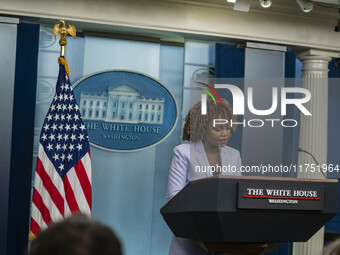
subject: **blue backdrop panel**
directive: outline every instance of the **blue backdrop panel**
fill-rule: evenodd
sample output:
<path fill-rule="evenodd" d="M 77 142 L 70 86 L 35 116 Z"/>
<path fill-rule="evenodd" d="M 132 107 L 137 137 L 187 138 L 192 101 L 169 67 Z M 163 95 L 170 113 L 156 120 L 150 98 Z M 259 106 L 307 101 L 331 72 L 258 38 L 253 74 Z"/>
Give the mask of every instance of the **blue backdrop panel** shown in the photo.
<path fill-rule="evenodd" d="M 239 48 L 234 44 L 228 44 L 216 43 L 215 70 L 216 78 L 219 78 L 218 83 L 223 83 L 223 78 L 242 78 L 240 79 L 235 79 L 234 85 L 238 86 L 244 92 L 244 85 L 243 81 L 245 69 L 245 52 L 244 48 Z M 238 128 L 235 134 L 228 140 L 228 145 L 242 152 L 242 128 Z M 232 94 L 226 90 L 217 90 L 220 96 L 224 98 L 232 105 L 233 103 Z M 237 121 L 242 122 L 243 117 L 239 115 Z"/>
<path fill-rule="evenodd" d="M 339 139 L 334 138 L 339 137 L 340 123 L 340 114 L 339 116 L 340 102 L 339 100 L 340 96 L 340 85 L 339 87 L 340 69 L 336 65 L 337 59 L 333 59 L 329 64 L 329 80 L 328 103 L 328 155 L 327 153 L 328 159 L 328 164 L 340 164 L 340 160 L 339 156 L 340 154 Z M 340 178 L 340 172 L 334 172 L 332 173 L 328 173 L 328 178 Z"/>
<path fill-rule="evenodd" d="M 16 63 L 14 96 L 13 119 L 11 159 L 10 185 L 8 227 L 8 240 L 7 255 L 23 254 L 27 244 L 29 229 L 29 224 L 32 172 L 33 137 L 37 76 L 37 67 L 39 36 L 39 25 L 35 24 L 21 23 L 18 26 Z"/>
<path fill-rule="evenodd" d="M 284 85 L 284 67 L 285 53 L 281 51 L 266 50 L 254 48 L 246 48 L 245 52 L 245 69 L 244 90 L 245 98 L 249 99 L 248 90 L 253 87 L 253 94 L 252 98 L 254 103 L 254 107 L 258 107 L 258 109 L 267 109 L 273 103 L 272 96 L 272 88 L 277 87 L 279 91 Z M 258 166 L 262 164 L 279 165 L 282 163 L 283 126 L 279 125 L 264 125 L 260 128 L 253 128 L 247 123 L 242 129 L 242 161 L 243 165 Z M 260 116 L 252 113 L 245 102 L 244 120 L 248 123 L 252 119 L 277 119 L 281 120 L 283 118 L 280 111 L 280 107 L 277 107 L 275 111 L 269 115 L 264 116 Z M 282 174 L 275 172 L 266 172 L 267 176 L 279 176 Z M 253 172 L 243 174 L 247 175 L 262 175 L 262 173 Z M 258 145 L 261 145 L 260 149 Z"/>
<path fill-rule="evenodd" d="M 296 149 L 298 145 L 299 137 L 299 127 L 294 128 L 284 128 L 283 131 L 283 156 L 282 154 L 283 165 L 290 164 L 297 164 L 297 154 Z M 296 73 L 301 72 L 301 65 L 297 65 L 298 60 L 296 58 L 296 53 L 288 50 L 285 54 L 285 79 L 286 77 L 285 86 L 287 87 L 296 86 L 295 81 Z M 288 243 L 281 243 L 278 247 L 271 252 L 265 253 L 268 255 L 288 255 L 292 254 L 293 243 L 289 242 Z M 291 108 L 287 108 L 287 114 L 285 119 L 296 119 L 299 123 L 299 112 L 295 109 Z M 293 177 L 290 173 L 284 174 L 283 172 L 282 176 L 289 177 Z"/>
<path fill-rule="evenodd" d="M 172 234 L 160 213 L 160 208 L 167 202 L 166 198 L 167 184 L 169 172 L 169 167 L 171 164 L 173 153 L 173 148 L 181 142 L 180 136 L 181 132 L 181 120 L 182 116 L 179 115 L 177 124 L 169 137 L 156 146 L 155 164 L 154 187 L 154 192 L 152 214 L 151 245 L 150 255 L 167 254 Z M 183 74 L 183 66 L 184 48 L 162 45 L 160 49 L 160 80 L 163 84 L 167 84 L 169 90 L 176 99 L 182 98 L 183 90 L 182 83 L 183 85 L 183 75 L 174 75 L 177 74 Z M 182 100 L 176 100 L 178 109 L 182 109 Z"/>
<path fill-rule="evenodd" d="M 152 209 L 154 194 L 155 156 L 155 146 L 134 152 L 110 152 L 91 146 L 92 172 L 92 188 L 93 202 L 92 213 L 93 217 L 103 222 L 114 229 L 121 239 L 125 255 L 137 255 L 150 254 L 151 233 L 152 219 Z M 123 69 L 143 73 L 159 80 L 160 45 L 156 43 L 122 40 L 116 39 L 85 36 L 84 42 L 83 75 L 87 75 L 99 71 L 114 69 Z M 161 252 L 158 254 L 165 254 Z"/>
<path fill-rule="evenodd" d="M 0 188 L 0 204 L 1 202 L 0 211 L 0 254 L 6 254 L 7 244 L 8 209 L 10 177 L 10 167 L 11 163 L 10 160 L 12 141 L 11 142 L 12 130 L 13 103 L 14 97 L 15 68 L 16 54 L 17 28 L 17 23 L 10 24 L 4 23 L 0 18 L 0 36 L 2 40 L 0 40 L 0 87 L 0 107 L 1 111 L 0 126 L 0 139 L 1 143 L 0 152 L 1 169 Z"/>
<path fill-rule="evenodd" d="M 129 152 L 110 152 L 91 146 L 92 165 L 93 209 L 92 216 L 113 228 L 121 239 L 125 255 L 168 254 L 171 237 L 171 232 L 160 215 L 159 208 L 164 205 L 169 167 L 171 160 L 173 147 L 180 143 L 180 124 L 178 124 L 170 136 L 158 144 L 139 151 Z M 98 71 L 114 69 L 123 69 L 143 73 L 161 81 L 174 96 L 177 102 L 177 106 L 181 107 L 182 96 L 183 62 L 184 49 L 180 47 L 174 47 L 147 42 L 129 41 L 114 39 L 91 37 L 84 36 L 84 55 L 83 76 Z"/>
<path fill-rule="evenodd" d="M 216 54 L 215 58 L 216 78 L 244 78 L 245 56 L 245 52 L 244 48 L 239 48 L 234 44 L 228 44 L 216 43 Z"/>
<path fill-rule="evenodd" d="M 296 53 L 288 50 L 285 54 L 285 78 L 295 78 L 296 76 Z"/>
<path fill-rule="evenodd" d="M 339 87 L 340 70 L 338 66 L 336 65 L 337 59 L 333 59 L 329 65 L 329 78 L 328 105 L 328 145 L 327 158 L 328 164 L 332 164 L 335 165 L 340 164 L 340 151 L 339 142 L 340 118 L 339 112 L 340 106 L 340 85 Z M 338 213 L 330 222 L 326 224 L 325 228 L 325 232 L 331 233 L 340 234 L 340 213 Z M 340 178 L 340 173 L 335 171 L 332 173 L 328 173 L 327 176 L 329 178 Z M 339 191 L 340 193 L 340 186 Z"/>
<path fill-rule="evenodd" d="M 215 65 L 216 69 L 216 78 L 244 78 L 245 72 L 245 50 L 237 47 L 236 45 L 224 44 L 217 43 L 216 46 L 216 61 Z M 298 141 L 298 128 L 297 131 L 292 131 L 284 132 L 284 138 L 289 138 L 289 142 L 284 142 L 283 146 L 283 156 L 284 162 L 293 161 L 295 160 L 291 146 L 296 144 Z M 296 70 L 296 55 L 292 52 L 287 52 L 285 55 L 285 78 L 295 78 Z M 242 151 L 242 129 L 240 127 L 229 141 L 229 145 L 241 151 Z M 292 243 L 282 243 L 277 249 L 267 254 L 278 255 L 287 255 L 292 253 Z M 219 94 L 227 99 L 232 105 L 232 97 L 230 93 L 220 90 Z M 244 83 L 239 79 L 235 79 L 235 84 L 244 92 Z M 295 111 L 290 111 L 286 117 L 295 116 Z M 238 121 L 242 121 L 239 115 Z"/>
<path fill-rule="evenodd" d="M 296 148 L 298 147 L 299 137 L 299 126 L 292 128 L 283 128 L 283 153 L 282 157 L 284 165 L 297 164 L 297 152 Z M 295 79 L 297 71 L 296 69 L 300 67 L 296 64 L 297 60 L 296 57 L 296 53 L 288 50 L 285 54 L 285 87 L 295 87 L 296 85 Z M 299 122 L 300 117 L 300 113 L 296 107 L 290 107 L 290 104 L 287 108 L 287 114 L 283 119 L 295 119 Z M 282 176 L 289 177 L 293 177 L 293 173 L 282 173 Z"/>

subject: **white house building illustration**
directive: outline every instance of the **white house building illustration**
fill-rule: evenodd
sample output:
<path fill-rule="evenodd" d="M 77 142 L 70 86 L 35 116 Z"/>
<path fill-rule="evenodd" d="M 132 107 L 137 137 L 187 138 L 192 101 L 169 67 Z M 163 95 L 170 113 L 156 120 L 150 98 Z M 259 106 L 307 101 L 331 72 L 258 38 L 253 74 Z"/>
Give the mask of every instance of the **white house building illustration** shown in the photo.
<path fill-rule="evenodd" d="M 141 96 L 139 91 L 125 84 L 117 87 L 108 87 L 104 93 L 100 94 L 96 94 L 80 93 L 80 108 L 83 119 L 94 120 L 99 120 L 107 122 L 137 123 L 159 124 L 163 124 L 164 98 L 148 98 Z"/>

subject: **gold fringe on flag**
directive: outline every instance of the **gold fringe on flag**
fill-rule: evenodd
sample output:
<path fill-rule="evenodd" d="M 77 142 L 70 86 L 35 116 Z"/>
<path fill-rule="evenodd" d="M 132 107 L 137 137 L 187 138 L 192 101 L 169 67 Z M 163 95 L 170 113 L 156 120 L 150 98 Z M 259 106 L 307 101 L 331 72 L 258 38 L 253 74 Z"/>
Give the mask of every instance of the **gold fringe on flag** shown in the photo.
<path fill-rule="evenodd" d="M 29 236 L 29 241 L 33 241 L 36 237 L 32 232 L 31 230 Z"/>
<path fill-rule="evenodd" d="M 65 58 L 61 57 L 58 58 L 58 63 L 62 64 L 65 68 L 65 70 L 69 78 L 70 78 L 69 70 L 68 67 L 67 60 Z"/>

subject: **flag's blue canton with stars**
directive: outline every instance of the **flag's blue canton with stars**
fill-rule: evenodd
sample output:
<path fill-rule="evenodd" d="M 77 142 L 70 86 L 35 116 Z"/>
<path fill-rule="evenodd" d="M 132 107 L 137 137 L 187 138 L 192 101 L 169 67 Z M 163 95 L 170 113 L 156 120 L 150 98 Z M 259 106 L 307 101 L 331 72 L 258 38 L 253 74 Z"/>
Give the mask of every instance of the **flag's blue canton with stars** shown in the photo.
<path fill-rule="evenodd" d="M 74 96 L 70 81 L 66 73 L 65 68 L 61 63 L 56 89 L 56 93 L 44 122 L 41 133 L 40 142 L 43 146 L 48 157 L 63 180 L 63 178 L 67 173 L 89 150 L 89 143 L 87 131 L 81 118 L 79 109 Z"/>

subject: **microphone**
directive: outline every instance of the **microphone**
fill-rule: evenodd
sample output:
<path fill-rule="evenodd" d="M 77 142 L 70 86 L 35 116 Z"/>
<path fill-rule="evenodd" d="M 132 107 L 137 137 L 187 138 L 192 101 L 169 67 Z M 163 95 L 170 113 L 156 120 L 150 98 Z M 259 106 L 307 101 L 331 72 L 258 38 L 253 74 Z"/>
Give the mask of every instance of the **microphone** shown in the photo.
<path fill-rule="evenodd" d="M 307 151 L 300 148 L 297 148 L 298 153 L 299 152 L 303 152 L 311 156 L 315 162 L 318 167 L 320 166 L 313 154 Z M 327 178 L 324 172 L 321 170 L 321 172 L 323 175 L 326 180 Z"/>

